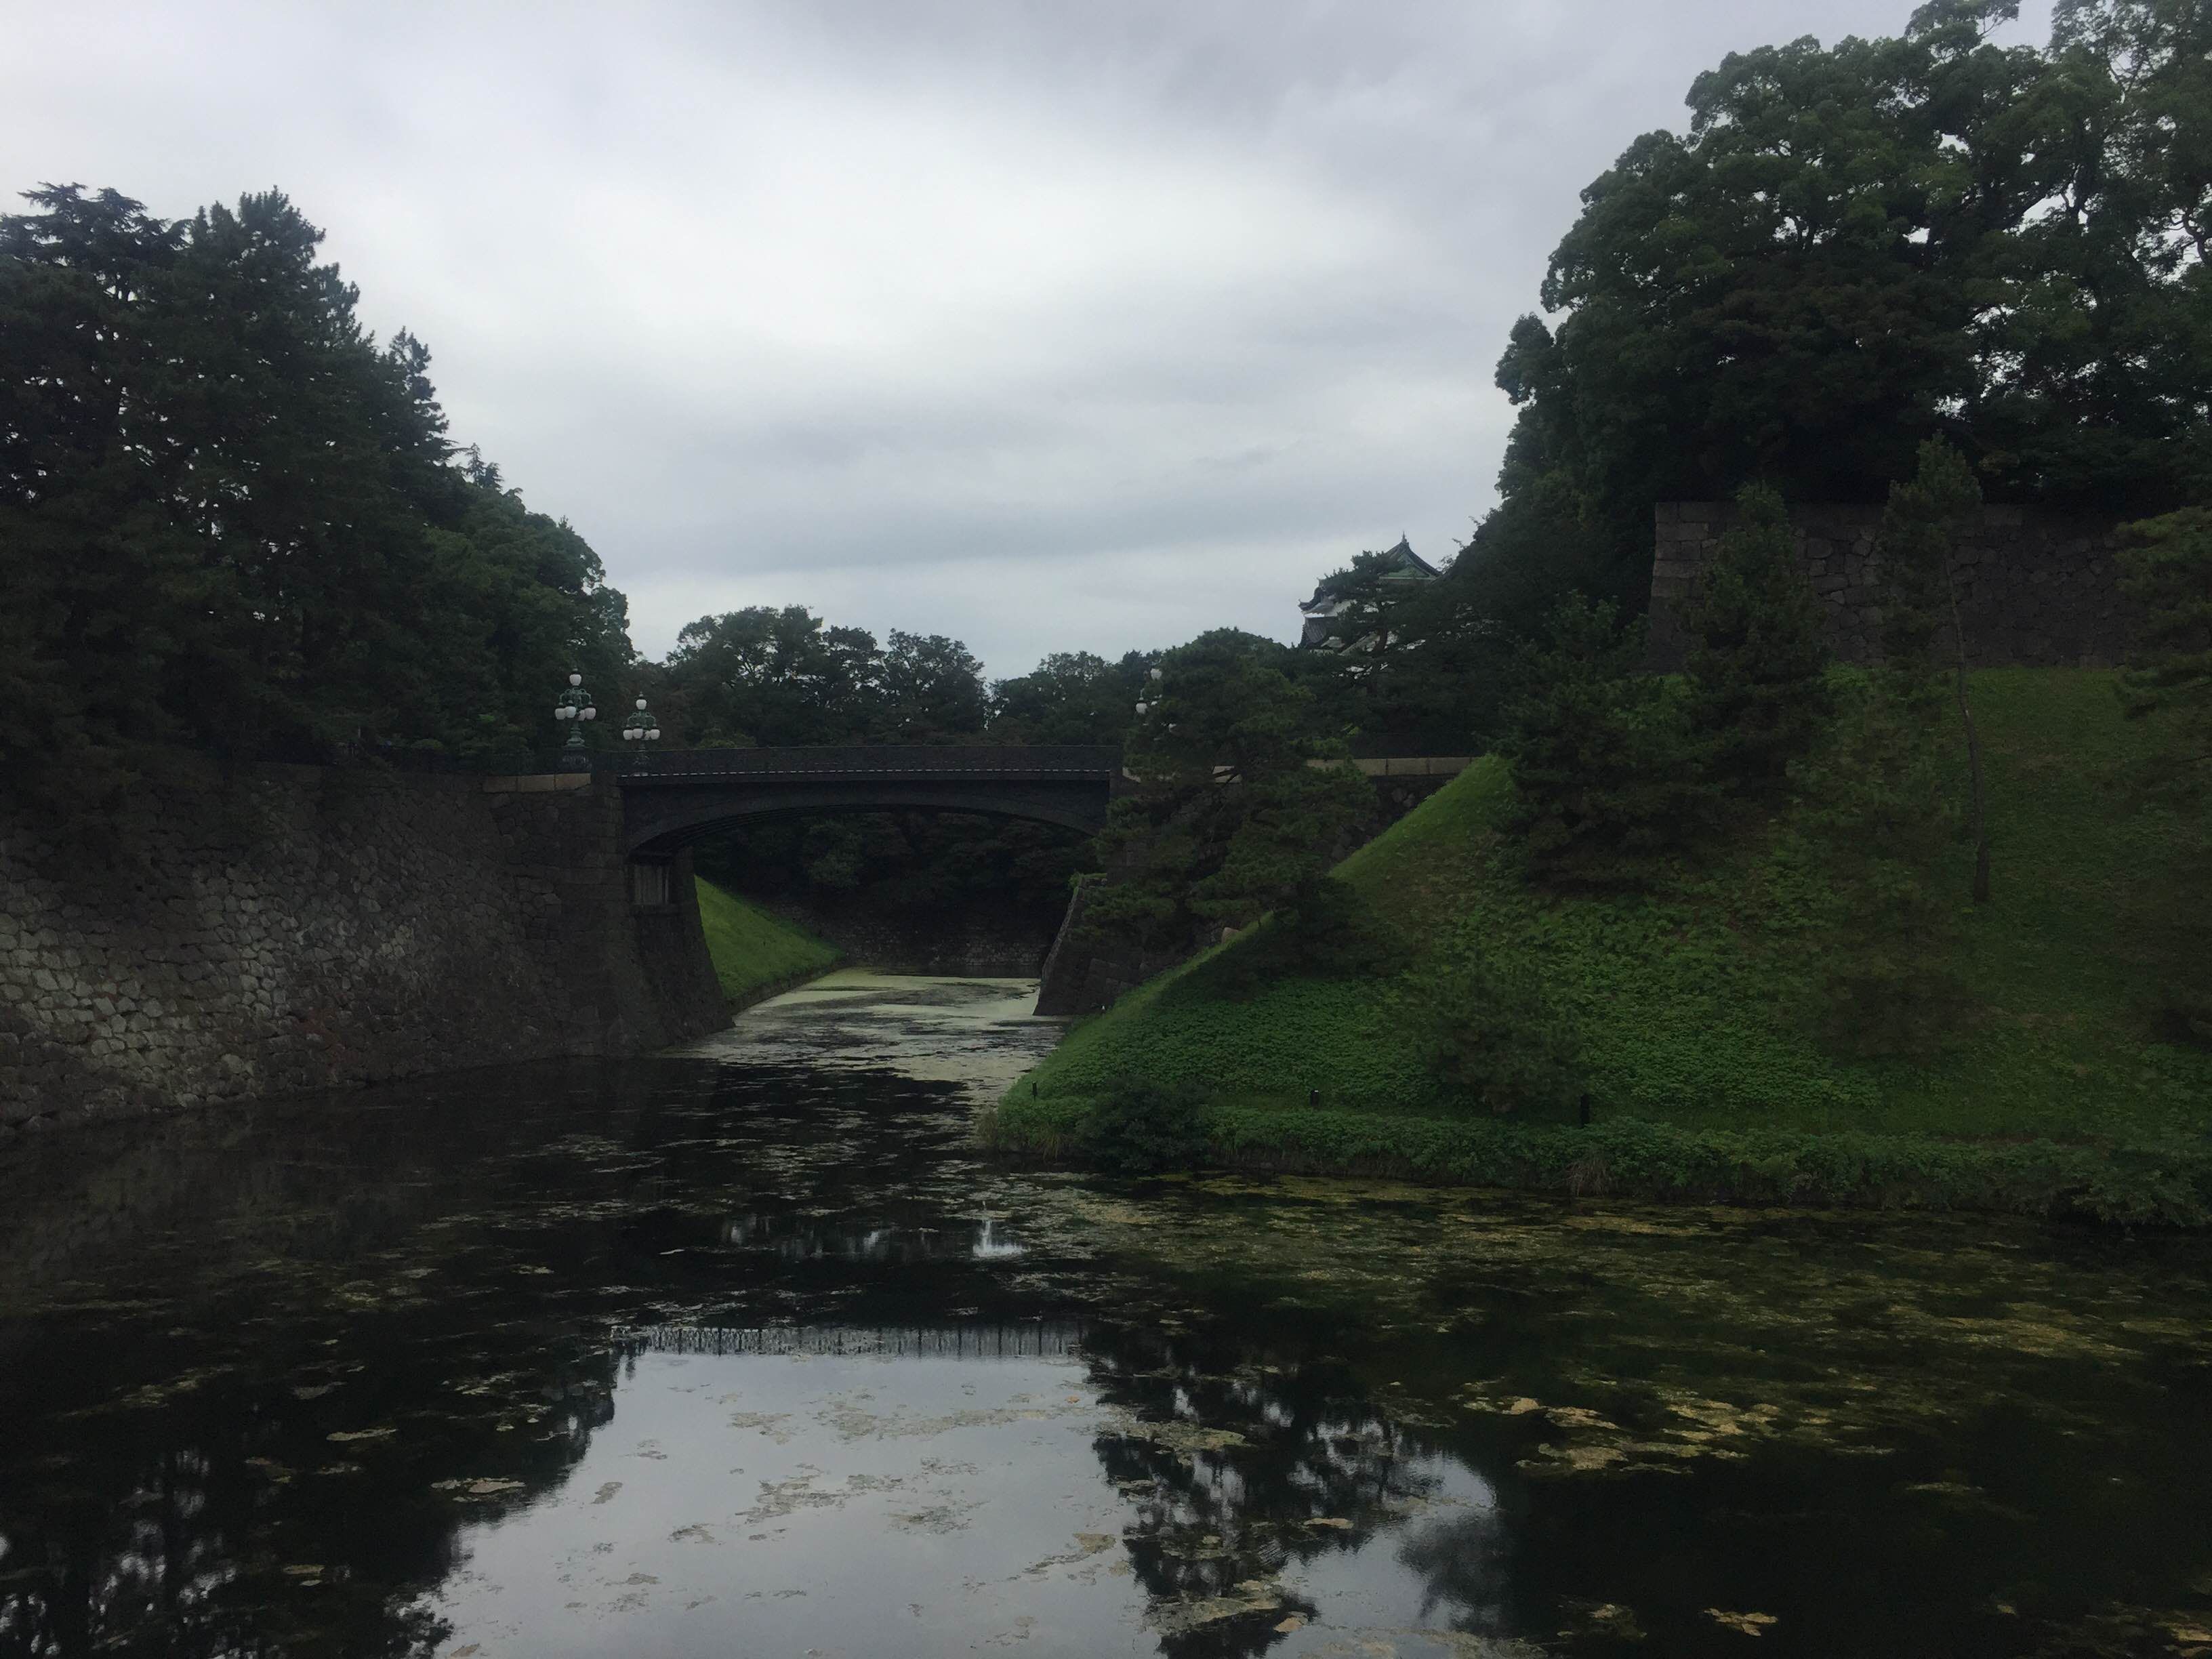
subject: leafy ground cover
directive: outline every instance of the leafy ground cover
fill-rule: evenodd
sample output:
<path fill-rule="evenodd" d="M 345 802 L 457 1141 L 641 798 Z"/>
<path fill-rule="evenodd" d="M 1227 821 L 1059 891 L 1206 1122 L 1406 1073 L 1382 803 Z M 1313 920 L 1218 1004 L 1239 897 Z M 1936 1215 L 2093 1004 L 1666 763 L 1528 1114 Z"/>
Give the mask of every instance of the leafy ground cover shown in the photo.
<path fill-rule="evenodd" d="M 841 959 L 837 950 L 709 882 L 699 878 L 695 886 L 708 949 L 723 994 L 734 1008 L 756 1000 L 829 969 Z"/>
<path fill-rule="evenodd" d="M 1264 927 L 1149 983 L 1083 1026 L 1002 1102 L 987 1132 L 1001 1146 L 1048 1152 L 1066 1145 L 1100 1097 L 1128 1079 L 1200 1090 L 1217 1157 L 1289 1167 L 1370 1167 L 1515 1184 L 1712 1195 L 1730 1190 L 1826 1201 L 1917 1201 L 2130 1212 L 2113 1184 L 2166 1194 L 2148 1203 L 2171 1219 L 2212 1210 L 2212 1054 L 2160 1038 L 2133 940 L 2183 826 L 2141 800 L 2130 779 L 2153 733 L 2124 720 L 2107 673 L 1993 669 L 1972 681 L 1989 769 L 1996 878 L 1992 903 L 1970 906 L 1966 848 L 1945 878 L 1962 911 L 1954 963 L 1972 1005 L 1939 1053 L 1915 1060 L 1844 1058 L 1820 1041 L 1814 1019 L 1821 924 L 1840 901 L 1786 812 L 1644 894 L 1556 896 L 1528 884 L 1502 824 L 1511 783 L 1498 763 L 1481 762 L 1339 868 L 1401 941 L 1395 975 L 1251 970 L 1269 950 Z M 1526 969 L 1574 1031 L 1595 1122 L 1479 1120 L 1455 1105 L 1431 1073 L 1415 1034 L 1423 986 L 1478 956 Z"/>

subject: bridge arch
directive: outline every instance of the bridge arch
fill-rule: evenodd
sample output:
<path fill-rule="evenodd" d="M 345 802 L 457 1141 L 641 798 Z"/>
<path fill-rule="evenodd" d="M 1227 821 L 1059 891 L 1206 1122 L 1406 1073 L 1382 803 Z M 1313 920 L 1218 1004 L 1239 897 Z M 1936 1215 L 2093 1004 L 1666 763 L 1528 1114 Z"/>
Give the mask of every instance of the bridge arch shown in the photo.
<path fill-rule="evenodd" d="M 1091 834 L 1101 830 L 1121 775 L 1118 750 L 1004 745 L 966 748 L 895 747 L 688 751 L 645 757 L 617 775 L 623 795 L 625 850 L 633 860 L 663 858 L 720 826 L 757 817 L 823 812 L 919 810 L 1021 818 Z"/>

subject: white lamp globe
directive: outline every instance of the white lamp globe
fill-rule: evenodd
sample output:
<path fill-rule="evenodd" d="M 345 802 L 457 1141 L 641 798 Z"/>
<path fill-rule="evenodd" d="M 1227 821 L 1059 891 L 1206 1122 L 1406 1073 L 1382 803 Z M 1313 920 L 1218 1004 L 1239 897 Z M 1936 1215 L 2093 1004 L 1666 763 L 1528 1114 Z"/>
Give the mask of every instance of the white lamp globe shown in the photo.
<path fill-rule="evenodd" d="M 595 720 L 598 713 L 595 706 L 587 705 L 581 710 L 581 718 L 588 721 Z"/>
<path fill-rule="evenodd" d="M 661 735 L 660 730 L 657 726 L 650 728 L 646 732 L 646 736 L 648 740 L 658 740 Z"/>
<path fill-rule="evenodd" d="M 643 696 L 636 698 L 634 705 L 636 709 L 642 711 L 647 708 L 647 701 Z"/>
<path fill-rule="evenodd" d="M 581 677 L 580 672 L 571 672 L 568 678 L 568 682 L 571 687 L 580 686 L 581 682 Z"/>

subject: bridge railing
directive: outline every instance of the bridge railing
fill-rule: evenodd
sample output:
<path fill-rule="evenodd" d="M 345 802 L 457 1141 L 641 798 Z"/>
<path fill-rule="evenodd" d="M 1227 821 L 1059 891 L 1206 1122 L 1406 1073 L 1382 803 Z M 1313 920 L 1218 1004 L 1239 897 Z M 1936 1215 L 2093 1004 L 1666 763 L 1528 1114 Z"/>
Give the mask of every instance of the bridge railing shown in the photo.
<path fill-rule="evenodd" d="M 714 778 L 777 778 L 841 776 L 957 778 L 983 776 L 1111 778 L 1120 772 L 1121 750 L 1112 746 L 1009 745 L 900 745 L 675 750 L 639 755 L 594 753 L 594 763 L 625 779 L 684 781 Z"/>

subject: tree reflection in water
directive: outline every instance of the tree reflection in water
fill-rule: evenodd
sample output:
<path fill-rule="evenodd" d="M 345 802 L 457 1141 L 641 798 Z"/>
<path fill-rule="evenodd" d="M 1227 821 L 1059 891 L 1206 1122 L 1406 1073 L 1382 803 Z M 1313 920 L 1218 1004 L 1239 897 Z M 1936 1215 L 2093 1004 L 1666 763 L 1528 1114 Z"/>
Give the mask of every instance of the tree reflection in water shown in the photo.
<path fill-rule="evenodd" d="M 103 1413 L 105 1432 L 72 1439 L 71 1452 L 0 1480 L 0 1659 L 70 1659 L 95 1653 L 214 1659 L 325 1655 L 394 1659 L 426 1653 L 448 1632 L 417 1604 L 459 1566 L 458 1524 L 558 1485 L 610 1417 L 623 1355 L 603 1348 L 596 1352 L 507 1354 L 495 1387 L 456 1400 L 451 1380 L 396 1373 L 378 1379 L 379 1391 L 395 1400 L 443 1397 L 434 1423 L 415 1412 L 405 1455 L 354 1460 L 313 1413 L 272 1399 L 269 1384 L 211 1382 L 161 1402 L 161 1410 Z"/>
<path fill-rule="evenodd" d="M 916 1578 L 964 1552 L 976 1579 L 947 1578 L 940 1653 L 1056 1618 L 1124 1651 L 1141 1604 L 1152 1645 L 1177 1659 L 1274 1649 L 1343 1652 L 1355 1632 L 1418 1653 L 1409 1624 L 1479 1639 L 1431 1651 L 1504 1653 L 1575 1623 L 1577 1650 L 1629 1651 L 1575 1610 L 1632 1611 L 1654 1650 L 1711 1654 L 1747 1639 L 1707 1609 L 1759 1609 L 1779 1620 L 1761 1649 L 1965 1654 L 2172 1650 L 2162 1635 L 2094 1650 L 2056 1633 L 2203 1573 L 2204 1255 L 2199 1245 L 2072 1264 L 2038 1236 L 1979 1247 L 1976 1272 L 2010 1289 L 1998 1316 L 1945 1278 L 1961 1234 L 1886 1221 L 1871 1243 L 1814 1218 L 1538 1240 L 1510 1222 L 1430 1257 L 1427 1213 L 1394 1198 L 1322 1232 L 1291 1194 L 1107 1194 L 1153 1231 L 1100 1225 L 1097 1182 L 980 1165 L 957 1091 L 858 1073 L 658 1060 L 540 1068 L 325 1103 L 52 1139 L 0 1186 L 0 1659 L 281 1655 L 408 1659 L 439 1646 L 465 1552 L 502 1530 L 684 1552 L 675 1525 L 760 1504 L 757 1468 L 701 1510 L 625 1534 L 576 1471 L 616 1403 L 677 1398 L 638 1350 L 757 1360 L 785 1382 L 790 1419 L 773 1431 L 716 1411 L 676 1457 L 623 1468 L 626 1503 L 650 1501 L 722 1439 L 790 1476 L 822 1440 L 840 1468 L 789 1511 L 827 1529 L 812 1558 L 690 1555 L 702 1589 L 799 1595 L 828 1579 L 866 1616 L 895 1564 Z M 1586 1407 L 1680 1453 L 1666 1474 L 1516 1467 Z M 842 1370 L 810 1396 L 787 1354 L 979 1356 L 1037 1368 L 976 1405 L 963 1379 Z M 1803 1261 L 1858 1250 L 1876 1333 L 1927 1331 L 1908 1366 L 1842 1337 L 1841 1303 L 1802 1316 Z M 1438 1324 L 1315 1288 L 1340 1243 L 1408 1267 Z M 975 1436 L 973 1461 L 908 1480 L 939 1496 L 890 1498 L 873 1435 L 920 1460 L 923 1432 Z M 1796 1431 L 1705 1455 L 1707 1417 L 1696 1413 L 1797 1411 Z M 1886 1380 L 1845 1440 L 1828 1378 Z M 1283 1222 L 1285 1255 L 1191 1249 Z M 827 1594 L 781 1603 L 792 1629 L 832 1617 Z M 539 1583 L 538 1610 L 574 1636 L 567 1589 Z M 1477 1378 L 1517 1412 L 1459 1414 Z M 1080 1364 L 1102 1408 L 1058 1387 Z M 906 1651 L 887 1626 L 849 1650 Z"/>
<path fill-rule="evenodd" d="M 1232 1338 L 1170 1335 L 1153 1330 L 1093 1328 L 1085 1337 L 1085 1363 L 1103 1401 L 1136 1420 L 1098 1436 L 1094 1448 L 1105 1474 L 1134 1508 L 1124 1537 L 1136 1577 L 1153 1600 L 1161 1651 L 1175 1659 L 1261 1653 L 1318 1611 L 1315 1601 L 1281 1583 L 1284 1575 L 1344 1585 L 1352 1595 L 1393 1561 L 1420 1579 L 1421 1623 L 1466 1633 L 1494 1634 L 1508 1627 L 1504 1530 L 1487 1483 L 1418 1428 L 1402 1423 L 1368 1399 L 1341 1361 L 1292 1357 Z M 1376 1547 L 1397 1533 L 1405 1534 L 1393 1553 Z"/>

